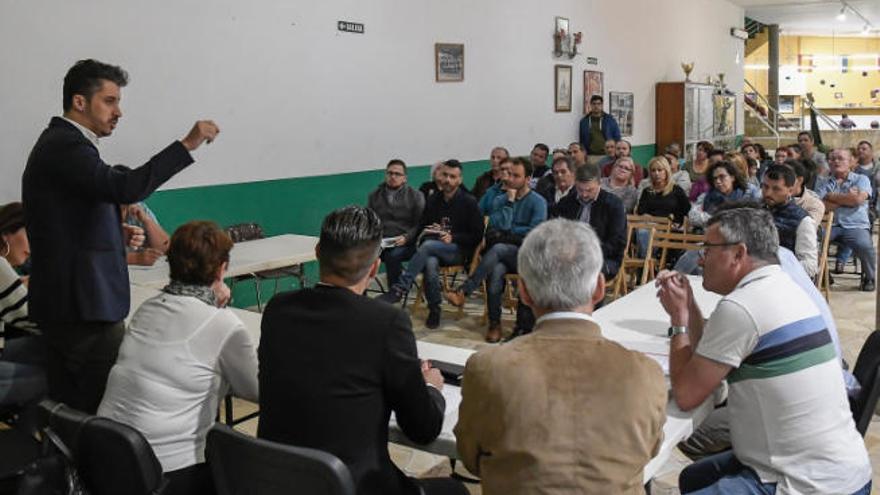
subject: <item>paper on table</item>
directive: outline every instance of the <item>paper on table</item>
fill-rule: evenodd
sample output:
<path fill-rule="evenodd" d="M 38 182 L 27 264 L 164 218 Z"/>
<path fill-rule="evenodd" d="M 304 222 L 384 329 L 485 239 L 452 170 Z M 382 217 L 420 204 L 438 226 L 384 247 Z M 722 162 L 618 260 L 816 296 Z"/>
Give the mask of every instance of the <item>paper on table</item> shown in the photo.
<path fill-rule="evenodd" d="M 461 401 L 461 388 L 453 385 L 444 385 L 441 393 L 445 401 L 444 424 L 442 432 L 451 432 L 458 420 L 458 412 Z M 396 416 L 393 410 L 390 418 L 391 424 L 396 425 Z"/>
<path fill-rule="evenodd" d="M 640 352 L 652 359 L 659 364 L 665 375 L 669 375 L 669 348 L 668 343 L 663 342 L 627 341 L 620 341 L 619 344 L 628 349 Z"/>

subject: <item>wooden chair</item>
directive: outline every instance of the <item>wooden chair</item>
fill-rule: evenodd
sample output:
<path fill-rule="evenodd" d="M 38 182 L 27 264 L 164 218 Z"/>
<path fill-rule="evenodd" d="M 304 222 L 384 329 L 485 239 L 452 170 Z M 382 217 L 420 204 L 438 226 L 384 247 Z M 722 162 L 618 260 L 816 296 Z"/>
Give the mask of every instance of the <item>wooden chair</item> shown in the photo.
<path fill-rule="evenodd" d="M 624 256 L 617 275 L 611 284 L 612 292 L 612 300 L 628 293 L 629 287 L 629 278 L 633 277 L 636 271 L 642 269 L 642 275 L 639 283 L 633 283 L 634 286 L 647 283 L 651 266 L 650 258 L 650 254 L 647 255 L 643 258 L 639 258 L 637 252 L 637 243 L 632 241 L 638 230 L 647 230 L 649 234 L 646 253 L 652 253 L 654 247 L 653 242 L 657 226 L 655 223 L 643 222 L 628 222 L 627 227 L 627 242 L 624 252 Z"/>
<path fill-rule="evenodd" d="M 670 250 L 691 251 L 700 249 L 700 243 L 705 242 L 705 234 L 692 234 L 673 232 L 657 231 L 654 236 L 653 243 L 654 250 L 660 250 L 659 260 L 649 255 L 651 265 L 650 269 L 653 273 L 666 268 L 668 254 Z"/>
<path fill-rule="evenodd" d="M 821 224 L 821 245 L 818 262 L 818 270 L 815 282 L 817 287 L 824 295 L 826 301 L 830 301 L 830 280 L 829 257 L 830 235 L 834 217 L 834 211 L 829 211 L 824 214 Z"/>

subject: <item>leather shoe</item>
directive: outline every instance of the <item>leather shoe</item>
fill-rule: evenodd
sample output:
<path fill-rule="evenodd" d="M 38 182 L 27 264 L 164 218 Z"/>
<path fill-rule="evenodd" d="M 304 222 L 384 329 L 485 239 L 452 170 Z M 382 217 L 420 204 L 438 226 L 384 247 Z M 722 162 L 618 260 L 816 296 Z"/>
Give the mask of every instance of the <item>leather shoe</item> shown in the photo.
<path fill-rule="evenodd" d="M 403 297 L 395 290 L 392 288 L 386 292 L 376 297 L 375 299 L 384 302 L 391 304 L 397 304 Z"/>
<path fill-rule="evenodd" d="M 465 295 L 460 291 L 447 291 L 444 295 L 449 303 L 457 307 L 462 307 L 465 303 Z"/>
<path fill-rule="evenodd" d="M 441 313 L 439 308 L 431 307 L 429 309 L 429 313 L 425 323 L 426 328 L 431 329 L 435 329 L 439 327 Z"/>
<path fill-rule="evenodd" d="M 866 292 L 871 292 L 875 290 L 875 282 L 871 280 L 865 280 L 861 285 L 860 290 Z"/>
<path fill-rule="evenodd" d="M 490 322 L 488 331 L 487 332 L 485 340 L 488 343 L 497 343 L 501 341 L 502 333 L 502 328 L 500 322 Z"/>

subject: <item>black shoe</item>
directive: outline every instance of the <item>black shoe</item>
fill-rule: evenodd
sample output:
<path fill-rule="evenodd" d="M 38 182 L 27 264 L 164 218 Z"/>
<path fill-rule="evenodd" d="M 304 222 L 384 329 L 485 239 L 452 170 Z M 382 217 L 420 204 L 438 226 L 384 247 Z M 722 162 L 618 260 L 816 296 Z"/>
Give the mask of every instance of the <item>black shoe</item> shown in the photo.
<path fill-rule="evenodd" d="M 402 294 L 392 286 L 387 292 L 376 297 L 375 299 L 381 301 L 391 304 L 395 304 L 399 303 L 402 298 Z"/>
<path fill-rule="evenodd" d="M 429 313 L 425 323 L 426 328 L 431 329 L 435 329 L 439 327 L 441 313 L 439 307 L 429 307 Z"/>
<path fill-rule="evenodd" d="M 860 287 L 860 290 L 866 292 L 871 292 L 875 290 L 875 282 L 872 280 L 867 280 L 862 283 Z"/>

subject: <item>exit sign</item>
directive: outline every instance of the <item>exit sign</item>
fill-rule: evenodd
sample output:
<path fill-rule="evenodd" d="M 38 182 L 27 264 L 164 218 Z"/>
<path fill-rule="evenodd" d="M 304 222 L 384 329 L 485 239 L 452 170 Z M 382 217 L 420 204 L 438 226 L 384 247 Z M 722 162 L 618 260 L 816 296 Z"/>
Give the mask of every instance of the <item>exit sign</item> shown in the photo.
<path fill-rule="evenodd" d="M 338 21 L 337 26 L 339 31 L 355 33 L 364 34 L 364 24 L 360 23 L 356 23 L 345 21 Z"/>

